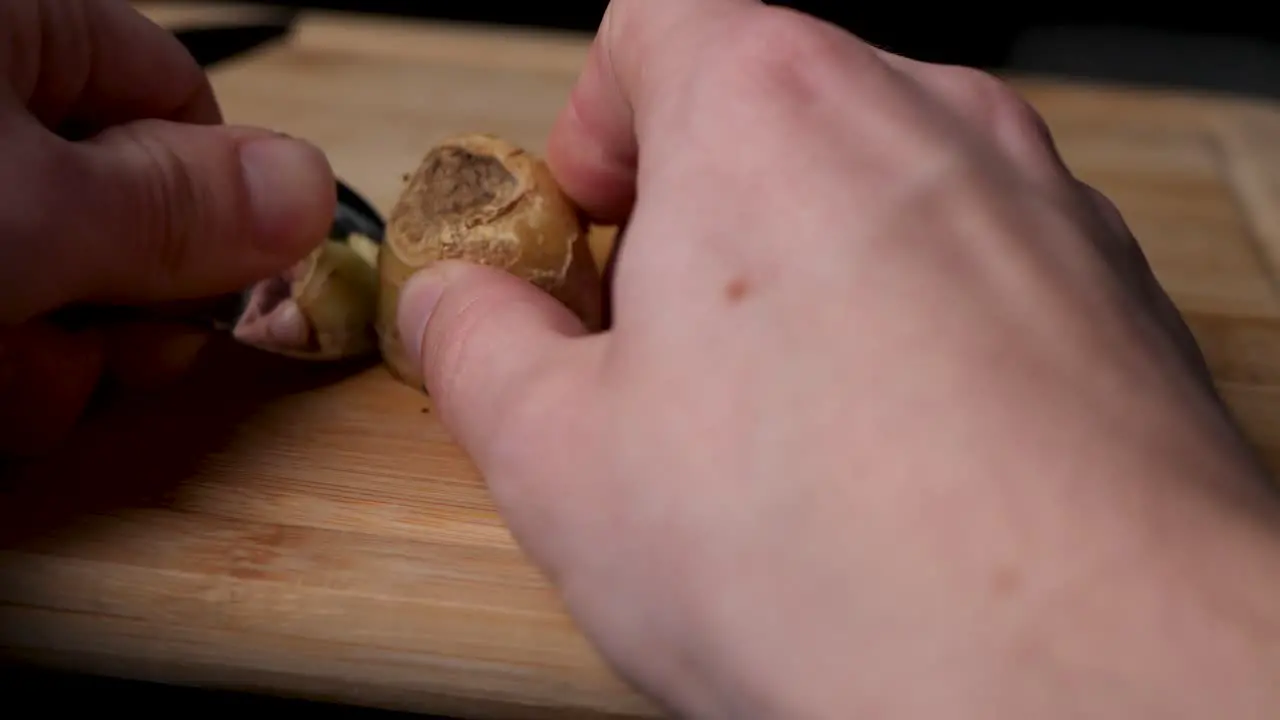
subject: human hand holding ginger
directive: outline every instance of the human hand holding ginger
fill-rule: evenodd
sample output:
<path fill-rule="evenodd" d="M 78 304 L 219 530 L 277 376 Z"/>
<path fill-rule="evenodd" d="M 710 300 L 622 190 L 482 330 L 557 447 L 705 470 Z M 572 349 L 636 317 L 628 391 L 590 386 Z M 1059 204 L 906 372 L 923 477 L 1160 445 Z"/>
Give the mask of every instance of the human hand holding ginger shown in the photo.
<path fill-rule="evenodd" d="M 516 537 L 562 592 L 576 620 L 621 673 L 678 714 L 697 717 L 1113 717 L 1238 716 L 1277 705 L 1274 583 L 1280 550 L 1274 496 L 1218 402 L 1189 333 L 1154 279 L 1115 207 L 1064 168 L 1038 115 L 1006 86 L 977 71 L 918 63 L 882 53 L 828 24 L 749 0 L 614 0 L 577 87 L 552 136 L 548 158 L 565 190 L 599 222 L 627 221 L 613 285 L 613 328 L 593 336 L 551 298 L 498 271 L 464 264 L 440 264 L 408 284 L 400 308 L 401 333 L 421 340 L 419 358 L 442 419 L 479 465 Z"/>
<path fill-rule="evenodd" d="M 5 200 L 0 209 L 0 455 L 44 452 L 56 446 L 77 421 L 101 381 L 113 378 L 148 384 L 180 371 L 207 336 L 182 324 L 133 323 L 68 327 L 51 319 L 66 308 L 86 304 L 150 305 L 200 301 L 239 289 L 298 261 L 326 236 L 335 203 L 333 175 L 323 155 L 310 145 L 259 129 L 225 126 L 206 77 L 176 39 L 141 16 L 125 0 L 15 0 L 0 5 L 0 183 Z"/>

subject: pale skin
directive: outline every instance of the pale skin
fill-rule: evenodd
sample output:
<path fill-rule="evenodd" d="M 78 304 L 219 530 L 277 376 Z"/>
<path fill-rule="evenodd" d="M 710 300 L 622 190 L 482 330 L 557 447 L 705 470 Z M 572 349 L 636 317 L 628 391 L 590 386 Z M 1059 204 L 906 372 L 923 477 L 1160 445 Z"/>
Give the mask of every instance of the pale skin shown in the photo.
<path fill-rule="evenodd" d="M 479 466 L 515 536 L 558 588 L 579 625 L 621 675 L 672 712 L 685 717 L 1066 718 L 1274 717 L 1280 714 L 1280 522 L 1275 494 L 1213 392 L 1195 347 L 1111 203 L 1070 176 L 1035 113 L 1004 85 L 973 71 L 919 64 L 877 52 L 835 27 L 748 0 L 614 0 L 579 83 L 550 140 L 547 157 L 565 190 L 601 223 L 629 219 L 614 286 L 615 327 L 590 336 L 550 297 L 497 271 L 466 265 L 442 265 L 409 284 L 400 310 L 404 337 L 418 337 L 426 382 L 446 425 Z M 118 295 L 122 269 L 56 268 L 37 236 L 83 243 L 75 228 L 49 230 L 49 214 L 0 218 L 7 231 L 0 269 L 16 258 L 61 280 L 34 287 L 5 275 L 5 322 L 31 321 L 75 298 Z M 278 271 L 310 249 L 297 238 L 255 265 L 229 243 L 238 225 L 181 233 L 208 205 L 185 205 L 165 223 L 226 274 L 154 283 L 136 302 L 191 296 Z M 318 183 L 279 203 L 322 229 L 332 202 Z M 214 200 L 234 181 L 193 153 L 190 173 Z M 25 207 L 55 208 L 67 200 L 53 187 L 35 187 Z M 134 47 L 174 53 L 153 31 L 136 24 Z M 11 102 L 1 138 L 33 123 Z M 179 116 L 162 137 L 233 131 L 188 127 Z M 87 147 L 24 158 L 49 168 Z M 331 182 L 323 159 L 299 149 L 315 171 Z"/>

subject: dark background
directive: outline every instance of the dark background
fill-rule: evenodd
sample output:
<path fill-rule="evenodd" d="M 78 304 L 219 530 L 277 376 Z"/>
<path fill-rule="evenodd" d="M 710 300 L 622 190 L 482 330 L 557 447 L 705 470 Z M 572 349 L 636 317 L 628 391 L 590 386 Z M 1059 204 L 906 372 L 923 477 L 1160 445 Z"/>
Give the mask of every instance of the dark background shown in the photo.
<path fill-rule="evenodd" d="M 917 59 L 1099 80 L 1110 80 L 1280 97 L 1280 23 L 1265 18 L 1262 4 L 1253 12 L 1238 12 L 1243 4 L 1195 3 L 1080 3 L 1088 9 L 1068 9 L 1059 3 L 965 4 L 935 11 L 903 2 L 795 0 L 770 3 L 804 11 L 845 27 L 873 44 Z M 584 31 L 594 30 L 607 4 L 604 0 L 545 0 L 540 2 L 447 0 L 258 0 L 262 5 L 303 6 Z"/>
<path fill-rule="evenodd" d="M 1280 23 L 1265 21 L 1262 12 L 1237 13 L 1230 6 L 1214 3 L 1187 4 L 1180 10 L 1152 3 L 1141 13 L 1135 4 L 1111 3 L 1106 12 L 1009 5 L 935 11 L 903 3 L 825 2 L 776 2 L 813 14 L 842 26 L 881 47 L 918 59 L 1098 81 L 1115 81 L 1280 98 Z M 196 690 L 154 687 L 139 683 L 75 677 L 0 666 L 0 689 L 5 697 L 5 709 L 16 718 L 27 716 L 18 707 L 39 707 L 41 715 L 91 704 L 96 712 L 112 711 L 179 714 L 292 713 L 305 718 L 381 718 L 399 715 Z M 602 0 L 509 2 L 465 0 L 258 0 L 261 4 L 335 9 L 592 32 L 607 4 Z"/>

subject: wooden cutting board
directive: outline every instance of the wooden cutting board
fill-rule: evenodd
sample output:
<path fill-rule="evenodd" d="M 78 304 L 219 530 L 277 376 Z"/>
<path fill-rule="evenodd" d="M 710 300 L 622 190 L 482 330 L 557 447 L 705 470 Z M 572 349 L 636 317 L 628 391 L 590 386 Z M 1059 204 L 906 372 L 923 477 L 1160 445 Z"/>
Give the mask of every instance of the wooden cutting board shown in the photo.
<path fill-rule="evenodd" d="M 119 676 L 273 692 L 390 708 L 491 717 L 637 716 L 654 710 L 613 677 L 566 617 L 555 595 L 519 551 L 492 508 L 481 478 L 434 418 L 421 395 L 392 381 L 380 366 L 347 369 L 329 376 L 302 375 L 288 365 L 263 365 L 235 353 L 213 352 L 191 384 L 170 395 L 141 398 L 83 431 L 67 450 L 41 463 L 7 470 L 0 516 L 0 651 L 9 657 Z M 1025 80 L 1016 83 L 1046 117 L 1070 166 L 1116 200 L 1204 346 L 1226 398 L 1270 466 L 1280 469 L 1280 300 L 1273 274 L 1280 257 L 1280 108 L 1255 103 Z M 539 149 L 584 57 L 586 38 L 309 14 L 291 40 L 220 68 L 212 76 L 228 121 L 269 126 L 315 141 L 327 151 L 338 173 L 386 212 L 422 152 L 448 133 L 485 129 Z M 145 4 L 161 20 L 185 19 L 183 11 Z"/>

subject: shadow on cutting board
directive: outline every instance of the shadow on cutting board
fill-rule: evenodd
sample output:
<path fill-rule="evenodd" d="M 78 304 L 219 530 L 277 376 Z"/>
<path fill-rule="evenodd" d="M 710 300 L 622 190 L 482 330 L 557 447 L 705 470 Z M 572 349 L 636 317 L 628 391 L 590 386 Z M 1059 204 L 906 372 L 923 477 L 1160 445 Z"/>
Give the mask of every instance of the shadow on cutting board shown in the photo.
<path fill-rule="evenodd" d="M 1095 7 L 1053 4 L 1009 7 L 978 13 L 968 6 L 923 9 L 915 5 L 852 3 L 835 0 L 770 0 L 770 4 L 789 7 L 816 16 L 852 32 L 876 46 L 920 60 L 1012 72 L 1086 80 L 1264 96 L 1280 98 L 1280 27 L 1259 15 L 1231 7 L 1118 4 Z M 257 5 L 280 8 L 318 8 L 392 15 L 407 15 L 427 19 L 594 32 L 607 5 L 607 0 L 548 0 L 536 3 L 479 4 L 451 1 L 423 3 L 418 0 L 246 0 Z"/>
<path fill-rule="evenodd" d="M 4 695 L 5 717 L 22 720 L 27 718 L 85 714 L 86 708 L 95 716 L 114 711 L 131 714 L 126 717 L 236 717 L 242 714 L 259 714 L 266 717 L 296 717 L 317 720 L 448 720 L 435 717 L 244 694 L 223 691 L 173 687 L 139 682 L 84 677 L 26 668 L 6 668 L 0 664 L 0 688 Z M 23 707 L 40 709 L 25 712 Z"/>
<path fill-rule="evenodd" d="M 186 377 L 173 386 L 108 401 L 90 416 L 58 452 L 0 465 L 0 548 L 13 549 L 48 546 L 77 536 L 87 519 L 125 509 L 166 507 L 173 492 L 213 454 L 230 442 L 237 427 L 272 400 L 334 382 L 368 366 L 366 361 L 332 365 L 311 364 L 263 354 L 224 339 L 209 344 Z M 25 718 L 22 707 L 39 708 L 39 718 L 58 708 L 70 710 L 90 705 L 95 714 L 109 711 L 186 714 L 194 710 L 217 713 L 258 710 L 266 712 L 295 711 L 308 718 L 382 718 L 409 717 L 390 713 L 366 713 L 323 704 L 69 674 L 16 663 L 0 647 L 0 717 Z"/>
<path fill-rule="evenodd" d="M 0 462 L 0 547 L 19 548 L 31 542 L 57 542 L 60 535 L 86 517 L 126 508 L 165 507 L 167 499 L 184 479 L 192 476 L 211 455 L 226 447 L 238 427 L 274 400 L 338 381 L 373 362 L 313 364 L 261 353 L 220 337 L 210 341 L 183 378 L 172 385 L 146 391 L 106 392 L 56 452 Z"/>

